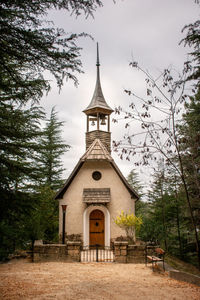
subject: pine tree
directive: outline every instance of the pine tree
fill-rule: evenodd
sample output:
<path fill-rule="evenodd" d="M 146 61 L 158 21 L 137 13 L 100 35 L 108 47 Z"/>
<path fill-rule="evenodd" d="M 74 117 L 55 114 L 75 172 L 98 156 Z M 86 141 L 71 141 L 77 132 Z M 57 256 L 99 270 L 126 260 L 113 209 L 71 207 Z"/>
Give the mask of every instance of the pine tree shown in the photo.
<path fill-rule="evenodd" d="M 31 241 L 32 247 L 35 239 L 42 239 L 45 241 L 58 241 L 58 202 L 54 200 L 55 193 L 63 184 L 62 174 L 64 170 L 62 161 L 62 157 L 70 147 L 63 140 L 61 135 L 64 122 L 58 120 L 57 113 L 54 106 L 51 111 L 50 116 L 46 121 L 46 124 L 43 130 L 43 133 L 39 141 L 40 146 L 40 150 L 35 157 L 35 161 L 37 172 L 36 180 L 32 186 L 33 191 L 34 191 L 32 196 L 35 207 L 32 211 L 30 219 L 27 224 L 27 238 Z"/>
<path fill-rule="evenodd" d="M 197 226 L 200 228 L 200 205 L 199 201 L 200 197 L 200 88 L 196 95 L 190 98 L 190 102 L 186 104 L 186 112 L 183 117 L 184 119 L 184 124 L 179 127 L 180 138 L 181 148 L 183 160 L 183 165 L 186 176 L 186 180 L 188 187 L 188 191 L 190 195 L 191 199 L 191 204 Z"/>
<path fill-rule="evenodd" d="M 81 36 L 85 36 L 85 34 L 66 34 L 63 29 L 58 29 L 54 27 L 52 22 L 45 20 L 49 9 L 63 9 L 76 16 L 83 14 L 87 16 L 92 15 L 97 8 L 102 5 L 101 0 L 88 0 L 84 1 L 68 0 L 41 0 L 37 1 L 27 0 L 20 1 L 4 0 L 0 4 L 0 85 L 1 89 L 0 96 L 2 101 L 10 99 L 17 102 L 24 103 L 30 99 L 35 100 L 39 100 L 44 92 L 49 90 L 50 86 L 48 79 L 44 77 L 44 71 L 48 71 L 55 77 L 59 89 L 63 84 L 64 79 L 71 79 L 77 84 L 77 79 L 75 74 L 81 72 L 81 62 L 79 58 L 81 48 L 76 45 L 77 39 Z"/>
<path fill-rule="evenodd" d="M 197 21 L 191 24 L 184 26 L 183 30 L 181 31 L 187 31 L 185 38 L 181 41 L 181 43 L 183 42 L 185 46 L 188 46 L 194 49 L 189 53 L 189 60 L 185 62 L 185 65 L 191 73 L 187 78 L 187 80 L 194 80 L 195 84 L 195 85 L 198 89 L 200 85 L 200 53 L 199 49 L 200 39 L 200 22 L 198 19 Z"/>
<path fill-rule="evenodd" d="M 128 182 L 135 190 L 138 194 L 140 198 L 136 201 L 135 206 L 135 214 L 137 217 L 141 217 L 142 221 L 142 223 L 139 237 L 144 240 L 150 240 L 152 236 L 148 229 L 149 229 L 148 222 L 149 224 L 149 204 L 145 201 L 142 199 L 144 195 L 143 186 L 139 179 L 139 177 L 137 171 L 134 169 L 132 169 L 127 178 Z"/>
<path fill-rule="evenodd" d="M 48 186 L 55 191 L 60 188 L 63 183 L 62 174 L 64 170 L 62 166 L 63 166 L 62 160 L 61 160 L 64 153 L 69 150 L 70 146 L 64 143 L 61 135 L 64 122 L 58 120 L 57 113 L 54 106 L 51 111 L 49 119 L 46 120 L 46 125 L 44 129 L 40 144 L 42 148 L 37 158 L 39 169 L 39 174 L 38 174 L 40 181 L 40 185 Z"/>
<path fill-rule="evenodd" d="M 135 190 L 139 195 L 141 197 L 143 194 L 143 187 L 139 179 L 139 176 L 135 169 L 132 169 L 128 176 L 127 175 L 127 180 L 128 182 Z"/>
<path fill-rule="evenodd" d="M 187 101 L 188 95 L 186 94 L 188 81 L 192 80 L 194 94 L 199 88 L 199 64 L 200 60 L 199 51 L 199 41 L 200 37 L 199 30 L 200 22 L 198 21 L 185 27 L 188 31 L 184 40 L 185 44 L 190 46 L 191 50 L 189 60 L 185 62 L 182 72 L 177 76 L 172 68 L 165 69 L 161 75 L 155 77 L 151 74 L 136 61 L 131 62 L 130 66 L 141 71 L 145 78 L 146 92 L 146 96 L 138 95 L 135 90 L 126 89 L 125 92 L 132 98 L 128 110 L 125 110 L 120 106 L 114 110 L 117 115 L 124 114 L 124 119 L 126 119 L 125 126 L 129 130 L 123 136 L 121 140 L 113 143 L 115 150 L 121 152 L 120 158 L 124 157 L 128 160 L 135 156 L 136 160 L 134 165 L 148 165 L 158 160 L 159 154 L 164 158 L 167 165 L 171 165 L 174 169 L 174 172 L 179 175 L 184 189 L 191 220 L 191 227 L 194 233 L 196 248 L 196 252 L 198 259 L 198 266 L 200 269 L 200 253 L 199 226 L 196 220 L 195 212 L 192 207 L 193 200 L 190 191 L 190 187 L 188 184 L 187 173 L 184 166 L 184 160 L 181 142 L 179 138 L 179 125 L 181 124 L 184 105 Z M 134 120 L 134 131 L 130 130 Z M 159 116 L 156 120 L 154 116 Z"/>
<path fill-rule="evenodd" d="M 27 229 L 28 221 L 33 223 L 32 215 L 39 225 L 35 229 L 34 238 L 40 234 L 40 216 L 38 212 L 39 199 L 33 197 L 33 183 L 40 181 L 42 177 L 37 177 L 43 173 L 38 171 L 39 165 L 35 163 L 38 156 L 37 153 L 44 151 L 37 139 L 41 136 L 40 123 L 44 113 L 38 108 L 29 104 L 39 101 L 45 91 L 49 91 L 50 85 L 48 78 L 43 74 L 52 74 L 56 80 L 59 88 L 63 85 L 64 79 L 71 79 L 77 84 L 76 74 L 81 72 L 81 62 L 79 58 L 81 48 L 76 45 L 77 39 L 86 34 L 65 34 L 64 30 L 55 28 L 50 22 L 46 22 L 45 17 L 50 9 L 63 9 L 77 16 L 82 13 L 86 16 L 92 15 L 97 8 L 102 5 L 101 0 L 88 0 L 84 1 L 68 0 L 45 0 L 33 1 L 29 0 L 19 1 L 3 0 L 0 4 L 0 127 L 0 226 L 0 257 L 2 258 L 29 239 L 30 235 Z M 60 183 L 55 178 L 55 171 L 52 167 L 52 172 L 47 181 L 54 189 Z M 59 179 L 61 174 L 61 166 L 57 160 L 55 153 L 52 148 L 54 163 L 57 162 L 57 172 Z M 66 147 L 62 145 L 57 150 L 59 155 Z M 29 108 L 24 105 L 28 104 Z"/>
<path fill-rule="evenodd" d="M 1 168 L 0 177 L 0 246 L 0 257 L 4 257 L 9 253 L 13 251 L 23 238 L 24 230 L 21 221 L 24 215 L 28 218 L 31 212 L 33 203 L 31 203 L 29 189 L 25 187 L 36 178 L 37 169 L 33 161 L 36 151 L 39 151 L 38 139 L 41 134 L 40 125 L 40 121 L 43 117 L 43 113 L 40 108 L 37 107 L 23 108 L 14 104 L 10 101 L 0 102 L 0 170 Z"/>

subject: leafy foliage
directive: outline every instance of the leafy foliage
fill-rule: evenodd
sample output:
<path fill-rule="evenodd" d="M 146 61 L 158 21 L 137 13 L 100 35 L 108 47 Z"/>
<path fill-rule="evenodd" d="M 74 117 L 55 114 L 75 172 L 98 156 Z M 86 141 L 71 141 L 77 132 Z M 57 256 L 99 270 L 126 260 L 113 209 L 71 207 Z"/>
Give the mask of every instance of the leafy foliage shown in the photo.
<path fill-rule="evenodd" d="M 154 167 L 161 157 L 165 166 L 169 171 L 169 175 L 172 186 L 174 179 L 177 184 L 177 188 L 170 192 L 164 190 L 165 181 L 161 174 L 157 183 L 157 189 L 161 195 L 157 197 L 155 188 L 151 197 L 157 206 L 153 205 L 153 210 L 146 214 L 147 218 L 144 218 L 144 223 L 146 227 L 146 238 L 151 234 L 158 237 L 164 242 L 166 250 L 173 244 L 175 235 L 174 230 L 176 227 L 178 238 L 180 256 L 183 256 L 183 244 L 185 239 L 185 230 L 193 231 L 192 235 L 193 249 L 195 244 L 199 267 L 200 268 L 199 216 L 199 183 L 199 181 L 199 87 L 199 21 L 184 27 L 188 30 L 184 42 L 194 49 L 190 54 L 190 60 L 185 62 L 182 73 L 175 74 L 174 69 L 165 69 L 157 78 L 141 67 L 139 63 L 133 60 L 129 65 L 144 75 L 146 90 L 146 95 L 138 95 L 135 91 L 129 90 L 125 90 L 128 96 L 132 98 L 128 110 L 124 110 L 121 106 L 115 109 L 116 115 L 124 115 L 126 133 L 120 141 L 114 141 L 114 149 L 119 152 L 121 158 L 131 159 L 135 159 L 135 165 L 149 166 Z M 185 203 L 185 199 L 187 204 L 184 208 L 187 212 L 185 216 L 178 200 L 181 194 Z M 168 222 L 173 225 L 169 230 Z M 194 95 L 192 99 L 188 91 Z M 187 253 L 196 251 L 190 249 Z M 117 117 L 113 122 L 118 122 Z M 159 219 L 163 222 L 156 223 Z M 149 225 L 153 227 L 149 231 Z M 188 222 L 186 226 L 184 219 Z M 195 82 L 190 82 L 190 80 L 195 80 Z M 184 230 L 180 229 L 183 225 Z M 134 131 L 130 132 L 133 127 Z M 144 208 L 143 204 L 140 208 Z"/>
<path fill-rule="evenodd" d="M 60 134 L 63 123 L 58 121 L 57 114 L 53 107 L 50 118 L 47 122 L 46 128 L 43 133 L 41 128 L 40 121 L 44 121 L 44 113 L 40 108 L 33 106 L 27 109 L 23 109 L 15 104 L 7 104 L 0 102 L 1 109 L 0 110 L 0 164 L 1 168 L 0 181 L 0 193 L 1 197 L 0 208 L 0 230 L 1 258 L 5 257 L 19 247 L 25 247 L 29 241 L 33 241 L 36 239 L 55 240 L 58 232 L 58 204 L 54 199 L 55 189 L 57 189 L 62 181 L 62 169 L 61 155 L 70 147 L 62 141 Z"/>
<path fill-rule="evenodd" d="M 46 242 L 58 242 L 58 202 L 54 198 L 55 192 L 48 186 L 43 186 L 38 188 L 37 192 L 33 195 L 33 201 L 35 202 L 35 206 L 31 213 L 30 219 L 25 221 L 27 225 L 27 239 L 32 241 L 32 245 L 36 239 L 42 239 Z"/>
<path fill-rule="evenodd" d="M 55 28 L 53 23 L 45 20 L 50 9 L 63 9 L 77 16 L 83 13 L 86 17 L 92 16 L 95 10 L 102 5 L 101 0 L 88 0 L 84 1 L 68 0 L 45 0 L 33 1 L 29 0 L 19 1 L 3 0 L 0 4 L 0 128 L 0 195 L 1 199 L 0 206 L 0 259 L 4 258 L 18 247 L 25 247 L 31 241 L 37 238 L 54 239 L 57 226 L 56 219 L 58 215 L 57 203 L 53 200 L 52 189 L 56 189 L 61 181 L 62 165 L 60 157 L 69 146 L 64 144 L 59 134 L 62 123 L 58 121 L 54 109 L 43 136 L 40 123 L 44 120 L 44 114 L 41 108 L 36 106 L 44 92 L 48 92 L 50 88 L 49 74 L 53 75 L 56 80 L 59 90 L 62 86 L 65 79 L 71 79 L 77 85 L 76 74 L 82 72 L 82 66 L 79 58 L 81 48 L 76 45 L 79 37 L 87 35 L 83 33 L 66 34 L 63 29 Z"/>
<path fill-rule="evenodd" d="M 62 166 L 63 164 L 61 159 L 63 155 L 70 147 L 70 146 L 64 143 L 61 136 L 63 126 L 64 122 L 58 120 L 57 113 L 54 106 L 51 111 L 49 119 L 46 120 L 46 124 L 43 133 L 39 142 L 41 147 L 41 149 L 37 156 L 37 163 L 39 167 L 38 178 L 38 182 L 42 185 L 51 187 L 51 189 L 55 191 L 60 188 L 63 183 L 62 174 L 64 170 Z"/>
<path fill-rule="evenodd" d="M 124 230 L 125 230 L 127 237 L 128 238 L 132 241 L 136 240 L 135 239 L 135 232 L 138 233 L 142 224 L 142 220 L 140 217 L 136 217 L 133 213 L 126 213 L 123 211 L 121 211 L 120 215 L 116 217 L 116 218 L 114 221 L 116 225 L 117 225 Z"/>
<path fill-rule="evenodd" d="M 47 0 L 33 1 L 29 0 L 21 1 L 9 1 L 1 1 L 0 8 L 0 57 L 1 61 L 0 70 L 0 88 L 1 86 L 0 100 L 3 101 L 10 99 L 17 102 L 24 103 L 30 99 L 35 100 L 39 100 L 43 94 L 44 91 L 48 91 L 50 87 L 48 80 L 44 78 L 44 71 L 49 71 L 55 78 L 60 89 L 63 84 L 64 79 L 72 79 L 77 85 L 77 80 L 74 73 L 81 72 L 81 62 L 79 58 L 81 48 L 76 45 L 77 39 L 81 36 L 85 36 L 85 34 L 65 34 L 64 30 L 55 28 L 51 22 L 47 22 L 44 18 L 47 14 L 49 9 L 64 9 L 76 15 L 83 13 L 87 16 L 92 15 L 96 8 L 102 5 L 101 0 L 89 0 L 85 1 L 67 0 Z"/>
<path fill-rule="evenodd" d="M 200 207 L 199 201 L 200 197 L 200 171 L 199 173 L 200 167 L 200 89 L 195 96 L 190 98 L 190 102 L 186 106 L 186 112 L 183 116 L 184 121 L 183 125 L 179 127 L 179 133 L 181 137 L 181 149 L 183 158 L 183 162 L 184 170 L 186 175 L 186 179 L 190 195 L 191 195 L 192 207 L 195 213 L 196 222 L 200 225 L 199 217 Z"/>
<path fill-rule="evenodd" d="M 137 173 L 135 169 L 131 170 L 131 171 L 127 177 L 127 180 L 129 184 L 133 187 L 140 197 L 141 198 L 143 194 L 143 187 L 139 179 L 138 173 Z"/>
<path fill-rule="evenodd" d="M 190 58 L 189 60 L 185 62 L 185 64 L 192 72 L 193 73 L 188 76 L 187 80 L 193 80 L 196 82 L 196 86 L 199 87 L 200 81 L 199 82 L 200 74 L 200 55 L 199 51 L 200 37 L 200 22 L 198 19 L 195 23 L 187 25 L 183 28 L 183 32 L 187 30 L 187 32 L 186 36 L 181 42 L 182 44 L 183 42 L 185 46 L 188 45 L 189 47 L 193 47 L 193 51 L 188 54 L 190 54 Z"/>

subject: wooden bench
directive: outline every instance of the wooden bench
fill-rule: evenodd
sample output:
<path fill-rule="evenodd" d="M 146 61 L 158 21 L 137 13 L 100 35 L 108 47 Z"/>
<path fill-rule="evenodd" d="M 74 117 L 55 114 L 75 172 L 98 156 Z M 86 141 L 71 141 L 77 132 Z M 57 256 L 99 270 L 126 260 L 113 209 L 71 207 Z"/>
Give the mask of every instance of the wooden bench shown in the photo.
<path fill-rule="evenodd" d="M 152 263 L 152 270 L 157 263 L 158 262 L 163 262 L 163 270 L 165 271 L 164 259 L 165 251 L 163 249 L 159 248 L 155 248 L 153 251 L 153 255 L 149 255 L 148 252 L 148 246 L 146 246 L 145 251 L 146 253 L 145 258 L 146 266 L 148 262 Z"/>

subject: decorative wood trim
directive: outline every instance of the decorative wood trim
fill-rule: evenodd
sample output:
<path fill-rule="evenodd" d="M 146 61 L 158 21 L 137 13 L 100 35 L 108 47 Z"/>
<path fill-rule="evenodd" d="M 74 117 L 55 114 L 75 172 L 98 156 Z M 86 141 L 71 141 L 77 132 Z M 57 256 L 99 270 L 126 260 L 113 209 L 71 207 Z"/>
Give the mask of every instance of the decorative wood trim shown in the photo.
<path fill-rule="evenodd" d="M 100 139 L 100 140 L 104 145 L 110 154 L 111 152 L 111 134 L 112 133 L 99 130 L 93 130 L 95 131 L 86 132 L 86 151 L 94 141 L 96 139 Z"/>

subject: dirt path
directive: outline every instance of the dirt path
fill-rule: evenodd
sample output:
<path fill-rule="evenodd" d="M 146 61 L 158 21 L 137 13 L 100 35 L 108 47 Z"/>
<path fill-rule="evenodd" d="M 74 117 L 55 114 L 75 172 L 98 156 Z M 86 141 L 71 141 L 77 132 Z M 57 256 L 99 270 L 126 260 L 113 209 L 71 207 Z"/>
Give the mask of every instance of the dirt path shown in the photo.
<path fill-rule="evenodd" d="M 95 300 L 103 299 L 110 300 L 125 300 L 134 299 L 155 300 L 160 299 L 179 300 L 200 299 L 200 288 L 190 284 L 176 281 L 167 277 L 167 275 L 152 273 L 150 266 L 148 268 L 141 264 L 136 264 L 92 263 L 88 264 L 80 263 L 64 263 L 60 262 L 42 263 L 30 263 L 23 261 L 17 261 L 0 265 L 0 299 L 12 299 L 16 300 L 21 299 L 63 299 L 76 300 L 74 299 Z"/>

